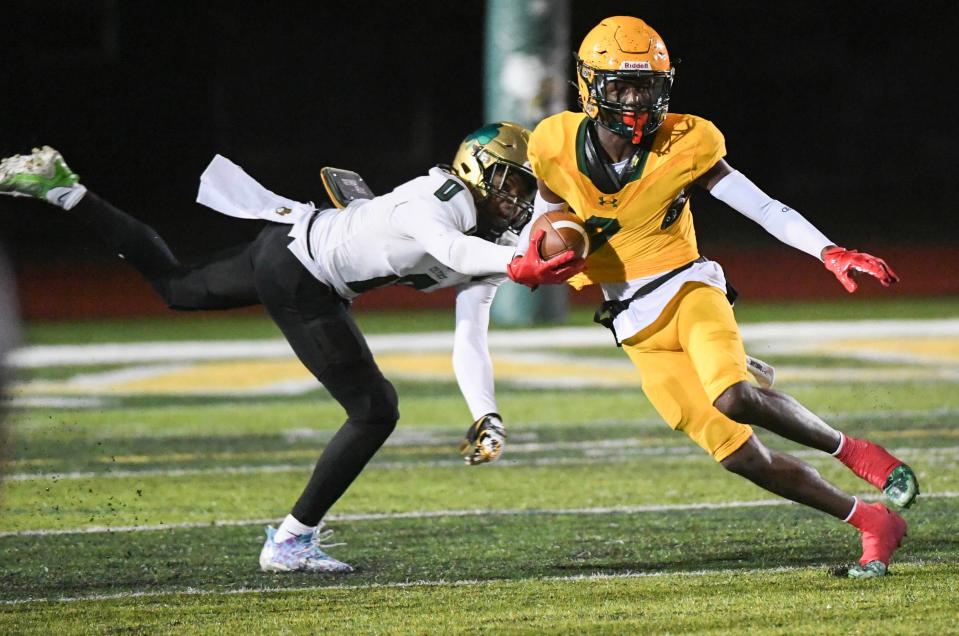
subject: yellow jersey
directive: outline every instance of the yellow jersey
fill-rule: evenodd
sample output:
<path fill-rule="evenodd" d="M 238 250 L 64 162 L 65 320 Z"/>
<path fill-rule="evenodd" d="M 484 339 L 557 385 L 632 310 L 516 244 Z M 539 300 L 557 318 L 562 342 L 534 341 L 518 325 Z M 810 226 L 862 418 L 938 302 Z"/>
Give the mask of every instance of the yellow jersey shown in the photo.
<path fill-rule="evenodd" d="M 696 259 L 699 255 L 688 197 L 677 218 L 669 209 L 681 193 L 725 155 L 724 137 L 710 121 L 695 116 L 669 113 L 649 144 L 640 146 L 631 178 L 619 191 L 611 194 L 602 192 L 589 177 L 585 149 L 587 116 L 583 113 L 564 112 L 545 119 L 534 129 L 529 142 L 529 158 L 534 174 L 569 205 L 572 211 L 585 221 L 591 237 L 591 253 L 588 258 L 586 271 L 568 281 L 577 289 L 593 283 L 622 282 L 670 270 Z"/>

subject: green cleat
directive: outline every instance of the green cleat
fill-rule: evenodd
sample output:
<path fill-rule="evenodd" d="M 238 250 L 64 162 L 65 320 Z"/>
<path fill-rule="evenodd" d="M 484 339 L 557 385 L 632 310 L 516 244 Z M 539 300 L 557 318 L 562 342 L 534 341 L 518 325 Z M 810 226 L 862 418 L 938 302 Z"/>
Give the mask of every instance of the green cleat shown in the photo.
<path fill-rule="evenodd" d="M 79 180 L 79 176 L 69 168 L 58 151 L 48 146 L 34 148 L 31 154 L 11 156 L 0 161 L 0 194 L 31 197 L 47 201 L 54 204 L 63 206 L 65 199 L 69 198 Z"/>
<path fill-rule="evenodd" d="M 901 464 L 891 472 L 886 480 L 882 490 L 887 499 L 894 505 L 901 508 L 908 508 L 913 504 L 916 498 L 920 493 L 918 481 L 912 469 L 907 464 Z"/>
<path fill-rule="evenodd" d="M 881 577 L 886 575 L 888 571 L 887 567 L 882 561 L 874 560 L 863 565 L 857 564 L 849 567 L 847 574 L 847 578 L 858 579 L 865 579 Z"/>

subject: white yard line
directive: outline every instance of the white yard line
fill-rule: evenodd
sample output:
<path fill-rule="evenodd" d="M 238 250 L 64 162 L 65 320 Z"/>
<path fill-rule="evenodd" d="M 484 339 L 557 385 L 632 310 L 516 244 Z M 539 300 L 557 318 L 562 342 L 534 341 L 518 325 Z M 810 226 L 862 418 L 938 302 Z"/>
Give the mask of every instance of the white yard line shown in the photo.
<path fill-rule="evenodd" d="M 399 512 L 391 513 L 362 513 L 329 515 L 325 520 L 329 522 L 372 521 L 406 519 L 473 517 L 481 516 L 490 517 L 564 515 L 590 515 L 633 514 L 749 508 L 793 505 L 793 502 L 783 499 L 763 499 L 725 502 L 708 502 L 677 504 L 658 504 L 581 508 L 513 509 L 473 509 Z M 184 529 L 264 525 L 279 522 L 279 517 L 235 520 L 215 520 L 200 522 L 122 526 L 94 526 L 75 528 L 44 529 L 0 532 L 0 537 L 58 536 L 62 535 L 161 531 Z M 924 499 L 937 498 L 951 499 L 959 496 L 959 492 L 943 492 L 919 495 Z M 875 500 L 879 498 L 877 494 L 859 494 L 862 499 Z"/>
<path fill-rule="evenodd" d="M 26 347 L 13 352 L 8 359 L 10 365 L 25 368 L 55 366 L 238 359 L 293 358 L 288 344 L 282 339 L 265 340 L 144 342 L 85 345 L 55 345 Z M 792 343 L 818 343 L 847 338 L 908 337 L 959 337 L 959 319 L 935 320 L 894 320 L 826 321 L 761 323 L 740 325 L 745 342 L 755 344 L 767 343 L 766 351 L 792 348 Z M 509 352 L 521 350 L 611 346 L 611 338 L 605 329 L 594 326 L 517 330 L 492 330 L 489 337 L 490 350 Z M 375 354 L 391 352 L 445 352 L 452 349 L 452 331 L 410 334 L 372 335 L 366 338 Z"/>
<path fill-rule="evenodd" d="M 508 579 L 428 580 L 386 583 L 350 584 L 283 587 L 279 586 L 267 586 L 224 590 L 200 589 L 189 587 L 160 590 L 63 597 L 39 597 L 11 600 L 0 600 L 0 605 L 12 606 L 39 603 L 61 603 L 96 602 L 181 595 L 188 596 L 228 596 L 248 594 L 265 594 L 290 592 L 303 593 L 321 593 L 325 591 L 354 591 L 384 589 L 402 589 L 428 587 L 466 587 L 496 584 L 526 584 L 536 582 L 583 582 L 645 578 L 675 577 L 740 576 L 786 573 L 807 570 L 821 570 L 822 564 L 800 566 L 779 566 L 768 568 L 733 569 L 727 568 L 667 572 L 661 571 L 608 574 L 600 573 L 563 576 L 529 577 Z M 925 560 L 907 561 L 896 562 L 902 565 L 912 565 L 921 566 L 927 564 Z"/>
<path fill-rule="evenodd" d="M 172 595 L 187 595 L 191 596 L 252 594 L 294 592 L 321 592 L 327 590 L 397 589 L 442 586 L 463 587 L 496 583 L 569 582 L 661 577 L 668 576 L 696 577 L 714 575 L 769 573 L 790 572 L 820 566 L 780 566 L 766 569 L 722 569 L 679 572 L 631 572 L 619 574 L 598 574 L 507 579 L 436 580 L 404 582 L 291 587 L 271 586 L 225 590 L 196 589 L 191 587 L 142 592 L 126 592 L 85 596 L 32 598 L 0 601 L 0 605 L 18 605 L 34 603 L 69 603 L 87 601 L 97 602 L 102 601 L 158 597 Z"/>
<path fill-rule="evenodd" d="M 300 464 L 276 464 L 253 466 L 231 466 L 200 468 L 188 468 L 128 470 L 116 470 L 100 472 L 84 471 L 57 473 L 16 473 L 3 477 L 5 481 L 18 482 L 45 480 L 57 481 L 108 478 L 177 477 L 211 475 L 269 474 L 274 473 L 299 472 L 308 473 L 313 469 L 313 462 Z M 545 466 L 571 466 L 603 463 L 599 459 L 620 463 L 629 459 L 630 455 L 620 453 L 610 456 L 594 452 L 585 457 L 549 457 L 526 460 L 504 459 L 496 463 L 498 467 Z M 465 466 L 462 459 L 370 463 L 366 470 L 408 470 L 414 468 L 459 468 Z M 631 456 L 673 455 L 698 459 L 707 457 L 700 452 L 681 450 L 675 451 L 661 451 L 636 452 Z"/>
<path fill-rule="evenodd" d="M 84 396 L 80 397 L 60 396 L 12 396 L 6 399 L 8 405 L 13 408 L 21 408 L 76 409 L 89 409 L 103 407 L 109 402 L 101 397 L 94 397 Z"/>
<path fill-rule="evenodd" d="M 14 385 L 11 406 L 22 408 L 48 405 L 49 409 L 68 406 L 49 399 L 76 395 L 116 398 L 146 394 L 175 394 L 217 396 L 300 395 L 320 389 L 314 379 L 296 364 L 285 340 L 234 340 L 119 343 L 27 347 L 14 352 L 9 358 L 11 366 L 26 368 L 96 364 L 127 365 L 122 369 L 90 372 L 59 380 L 35 379 Z M 959 334 L 959 319 L 939 320 L 837 321 L 745 324 L 741 329 L 749 351 L 759 355 L 802 354 L 885 361 L 885 368 L 783 365 L 776 370 L 781 382 L 853 382 L 872 383 L 914 381 L 959 382 L 959 359 L 951 345 Z M 638 378 L 626 357 L 583 357 L 558 349 L 610 347 L 609 339 L 602 329 L 591 327 L 566 327 L 493 332 L 489 339 L 495 365 L 501 366 L 500 381 L 514 385 L 537 388 L 638 386 Z M 370 336 L 368 343 L 396 378 L 418 381 L 453 380 L 451 371 L 434 360 L 424 367 L 410 363 L 409 357 L 448 356 L 453 342 L 451 331 Z M 207 381 L 184 381 L 184 376 L 197 371 L 197 365 L 222 365 L 226 359 L 248 364 L 294 364 L 280 376 L 294 375 L 271 383 L 269 376 L 247 369 L 247 374 L 261 379 L 251 384 L 226 381 L 214 371 Z M 950 345 L 930 352 L 930 337 Z M 877 345 L 875 340 L 885 338 L 892 348 Z M 400 358 L 389 362 L 390 355 Z M 146 380 L 157 378 L 153 385 Z"/>
<path fill-rule="evenodd" d="M 902 418 L 919 418 L 959 416 L 959 409 L 948 407 L 939 408 L 918 410 L 919 409 L 846 411 L 832 412 L 822 412 L 818 414 L 826 421 L 870 419 L 883 420 Z"/>
<path fill-rule="evenodd" d="M 509 467 L 598 464 L 613 461 L 619 462 L 638 457 L 671 457 L 706 461 L 708 457 L 697 447 L 689 445 L 665 446 L 647 446 L 641 439 L 627 438 L 576 442 L 512 443 L 507 445 L 507 458 L 497 462 L 497 466 Z M 155 468 L 149 469 L 58 472 L 33 473 L 29 472 L 11 473 L 2 479 L 13 482 L 128 478 L 244 474 L 264 474 L 311 471 L 314 463 L 299 463 L 217 466 L 202 468 Z M 462 467 L 464 463 L 460 458 L 447 460 L 375 461 L 369 464 L 368 470 L 407 470 L 413 468 L 431 468 Z M 959 446 L 942 447 L 895 447 L 890 450 L 897 456 L 950 456 L 959 454 Z M 509 455 L 556 451 L 557 450 L 578 450 L 584 452 L 584 457 L 545 457 L 529 459 L 515 459 Z M 788 451 L 791 455 L 811 459 L 821 458 L 825 461 L 829 457 L 821 451 L 803 449 Z"/>

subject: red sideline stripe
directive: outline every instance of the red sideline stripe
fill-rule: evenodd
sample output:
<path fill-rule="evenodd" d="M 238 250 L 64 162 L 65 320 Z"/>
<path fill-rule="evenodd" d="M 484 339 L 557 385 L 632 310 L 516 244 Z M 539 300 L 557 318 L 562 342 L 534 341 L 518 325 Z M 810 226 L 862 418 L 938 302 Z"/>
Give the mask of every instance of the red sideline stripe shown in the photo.
<path fill-rule="evenodd" d="M 28 319 L 81 319 L 161 315 L 169 312 L 149 287 L 130 266 L 97 264 L 25 264 L 18 275 L 19 295 L 24 316 Z M 791 299 L 797 300 L 842 298 L 848 295 L 837 281 L 815 259 L 791 249 L 770 247 L 757 249 L 708 249 L 708 256 L 721 263 L 730 279 L 745 299 L 768 300 Z M 862 280 L 856 297 L 905 297 L 959 295 L 959 250 L 954 245 L 869 248 L 871 252 L 884 258 L 901 277 L 902 283 L 886 290 L 873 280 Z M 375 290 L 364 295 L 354 303 L 358 310 L 432 308 L 448 308 L 453 306 L 453 293 L 449 289 L 426 295 L 406 288 L 395 287 Z M 578 305 L 595 305 L 601 300 L 598 289 L 594 287 L 571 295 L 571 303 Z M 260 308 L 236 310 L 240 313 L 260 313 Z"/>

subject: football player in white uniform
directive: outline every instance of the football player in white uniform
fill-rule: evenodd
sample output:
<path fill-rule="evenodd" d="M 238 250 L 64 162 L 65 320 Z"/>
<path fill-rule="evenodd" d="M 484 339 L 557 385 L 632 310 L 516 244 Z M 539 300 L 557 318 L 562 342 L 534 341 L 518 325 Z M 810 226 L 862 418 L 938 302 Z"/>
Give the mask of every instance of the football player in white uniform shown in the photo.
<path fill-rule="evenodd" d="M 562 282 L 582 269 L 584 263 L 569 251 L 546 262 L 535 248 L 514 259 L 517 235 L 530 218 L 536 182 L 527 164 L 528 131 L 515 124 L 500 121 L 475 131 L 462 142 L 451 166 L 440 166 L 380 197 L 353 200 L 345 209 L 317 209 L 270 193 L 227 160 L 218 156 L 202 176 L 199 201 L 231 215 L 272 220 L 252 242 L 232 248 L 197 266 L 182 265 L 155 231 L 87 190 L 54 149 L 45 146 L 29 155 L 6 158 L 0 164 L 0 192 L 42 199 L 76 214 L 144 276 L 173 310 L 220 309 L 263 304 L 301 361 L 345 409 L 349 419 L 326 446 L 302 495 L 277 530 L 270 527 L 259 559 L 265 571 L 349 572 L 352 568 L 321 550 L 322 519 L 390 435 L 398 418 L 396 391 L 379 369 L 350 312 L 350 300 L 369 289 L 401 283 L 426 292 L 453 286 L 457 292 L 453 363 L 456 377 L 474 420 L 461 447 L 470 465 L 496 460 L 502 452 L 505 430 L 496 403 L 487 339 L 490 304 L 498 286 L 508 277 L 525 285 Z"/>

